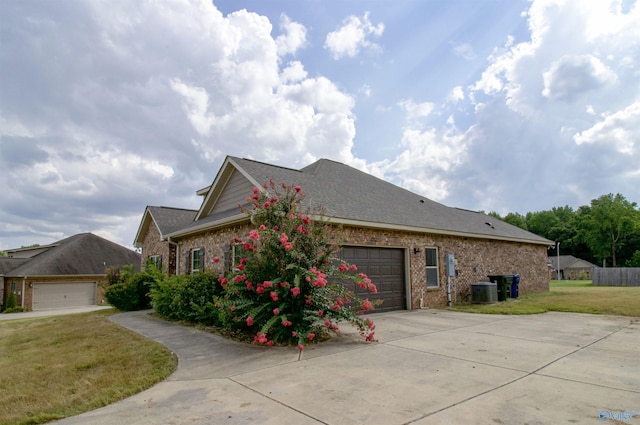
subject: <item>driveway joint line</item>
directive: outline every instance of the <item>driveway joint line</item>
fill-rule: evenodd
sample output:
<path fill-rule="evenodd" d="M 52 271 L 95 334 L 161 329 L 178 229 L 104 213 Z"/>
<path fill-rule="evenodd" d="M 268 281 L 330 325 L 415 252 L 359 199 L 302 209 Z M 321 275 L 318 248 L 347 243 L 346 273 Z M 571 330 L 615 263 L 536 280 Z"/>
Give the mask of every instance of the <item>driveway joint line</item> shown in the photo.
<path fill-rule="evenodd" d="M 533 375 L 546 377 L 548 375 L 539 374 L 538 372 L 547 367 L 567 357 L 585 349 L 611 336 L 631 326 L 631 322 L 626 325 L 588 344 L 559 357 L 531 372 L 500 385 L 457 402 L 450 405 L 421 416 L 410 421 L 405 422 L 403 425 L 411 424 L 423 419 L 467 402 L 494 391 L 505 387 Z"/>
<path fill-rule="evenodd" d="M 237 384 L 248 390 L 257 394 L 280 405 L 296 412 L 317 422 L 326 425 L 330 425 L 330 424 L 319 419 L 305 412 L 286 404 L 275 398 L 269 396 L 259 391 L 232 378 L 228 378 L 228 380 Z"/>
<path fill-rule="evenodd" d="M 611 389 L 613 390 L 629 392 L 636 393 L 640 394 L 640 390 L 635 390 L 627 388 L 614 387 L 612 386 L 593 383 L 576 379 L 573 379 L 540 373 L 536 373 L 537 376 L 545 377 L 564 381 L 571 382 L 593 386 L 601 388 Z"/>

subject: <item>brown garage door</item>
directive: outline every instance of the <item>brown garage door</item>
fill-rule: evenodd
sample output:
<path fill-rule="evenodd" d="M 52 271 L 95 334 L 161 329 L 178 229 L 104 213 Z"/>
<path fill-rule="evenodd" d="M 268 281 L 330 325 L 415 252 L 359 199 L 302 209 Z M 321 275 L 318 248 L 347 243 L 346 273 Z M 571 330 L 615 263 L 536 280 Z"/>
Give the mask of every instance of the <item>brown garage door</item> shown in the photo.
<path fill-rule="evenodd" d="M 358 266 L 358 272 L 366 273 L 378 289 L 376 295 L 354 285 L 355 291 L 359 296 L 372 300 L 383 300 L 382 306 L 376 307 L 376 311 L 383 311 L 400 310 L 406 308 L 404 261 L 404 249 L 388 248 L 344 246 L 341 252 L 341 259 Z"/>
<path fill-rule="evenodd" d="M 95 305 L 95 294 L 96 284 L 93 282 L 81 282 L 77 283 L 36 283 L 33 287 L 33 310 L 51 309 L 91 305 Z"/>

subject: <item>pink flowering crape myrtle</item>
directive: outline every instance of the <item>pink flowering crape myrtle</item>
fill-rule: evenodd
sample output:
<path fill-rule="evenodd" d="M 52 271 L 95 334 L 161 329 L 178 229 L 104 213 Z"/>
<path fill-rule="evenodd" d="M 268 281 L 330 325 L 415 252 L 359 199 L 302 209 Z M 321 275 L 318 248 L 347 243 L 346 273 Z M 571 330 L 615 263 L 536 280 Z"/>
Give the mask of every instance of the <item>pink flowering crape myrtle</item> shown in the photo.
<path fill-rule="evenodd" d="M 350 281 L 372 293 L 378 292 L 375 285 L 364 273 L 357 273 L 357 266 L 339 261 L 336 255 L 340 247 L 334 243 L 332 228 L 321 212 L 302 211 L 304 192 L 300 186 L 287 184 L 277 185 L 272 181 L 259 188 L 254 188 L 249 200 L 251 207 L 244 209 L 250 219 L 252 227 L 244 239 L 235 238 L 231 243 L 243 254 L 238 264 L 233 264 L 233 271 L 217 280 L 224 289 L 224 294 L 213 301 L 219 305 L 224 326 L 253 335 L 253 343 L 262 345 L 291 344 L 302 350 L 307 343 L 329 332 L 339 333 L 338 322 L 346 322 L 356 327 L 366 341 L 375 341 L 375 327 L 370 318 L 363 318 L 361 313 L 373 311 L 376 303 L 357 297 L 344 282 Z"/>

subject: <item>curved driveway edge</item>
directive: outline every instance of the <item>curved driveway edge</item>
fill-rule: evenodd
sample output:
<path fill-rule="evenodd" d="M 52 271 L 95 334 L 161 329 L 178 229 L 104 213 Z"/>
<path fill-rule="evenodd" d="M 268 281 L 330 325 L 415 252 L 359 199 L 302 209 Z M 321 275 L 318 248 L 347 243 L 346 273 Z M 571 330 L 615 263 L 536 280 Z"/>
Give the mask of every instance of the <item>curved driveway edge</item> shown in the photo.
<path fill-rule="evenodd" d="M 145 312 L 122 313 L 111 317 L 114 322 L 163 344 L 179 355 L 178 369 L 166 380 L 143 392 L 109 406 L 56 422 L 60 424 L 247 424 L 496 424 L 601 423 L 630 415 L 627 424 L 640 423 L 640 322 L 621 317 L 562 313 L 522 316 L 478 315 L 437 310 L 374 314 L 380 343 L 365 344 L 351 331 L 328 342 L 306 348 L 300 360 L 296 348 L 267 348 L 237 343 L 205 332 L 156 319 Z"/>

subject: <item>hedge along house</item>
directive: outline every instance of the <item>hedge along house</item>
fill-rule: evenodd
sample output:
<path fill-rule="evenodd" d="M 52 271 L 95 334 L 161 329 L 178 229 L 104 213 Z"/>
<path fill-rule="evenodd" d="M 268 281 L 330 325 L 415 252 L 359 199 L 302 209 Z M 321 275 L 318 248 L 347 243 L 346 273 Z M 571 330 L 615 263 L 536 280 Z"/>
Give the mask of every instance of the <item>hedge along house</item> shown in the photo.
<path fill-rule="evenodd" d="M 378 287 L 377 297 L 383 300 L 382 311 L 447 305 L 447 285 L 449 281 L 452 302 L 468 301 L 470 297 L 470 284 L 488 280 L 488 275 L 521 274 L 520 293 L 548 291 L 547 246 L 554 245 L 551 241 L 481 213 L 445 206 L 338 162 L 322 159 L 299 170 L 228 156 L 211 185 L 196 192 L 204 197 L 201 206 L 190 223 L 179 229 L 162 235 L 146 223 L 156 207 L 148 207 L 136 235 L 135 245 L 142 249 L 143 262 L 151 258 L 171 243 L 176 249 L 176 273 L 183 274 L 206 270 L 222 273 L 234 260 L 233 238 L 247 238 L 250 227 L 247 215 L 239 210 L 239 205 L 246 205 L 254 187 L 260 188 L 268 181 L 299 185 L 306 195 L 302 209 L 308 208 L 313 212 L 322 209 L 336 231 L 342 245 L 341 258 L 357 265 L 360 271 L 366 273 Z M 445 263 L 448 253 L 454 256 L 455 276 L 447 278 Z M 213 263 L 214 257 L 225 258 L 225 262 Z"/>
<path fill-rule="evenodd" d="M 83 306 L 103 303 L 103 289 L 101 283 L 106 281 L 107 267 L 120 267 L 131 264 L 139 271 L 140 255 L 132 250 L 90 233 L 80 233 L 48 245 L 7 250 L 8 257 L 0 257 L 0 286 L 3 290 L 1 300 L 5 304 L 9 293 L 15 293 L 17 304 L 27 310 L 39 310 Z"/>

